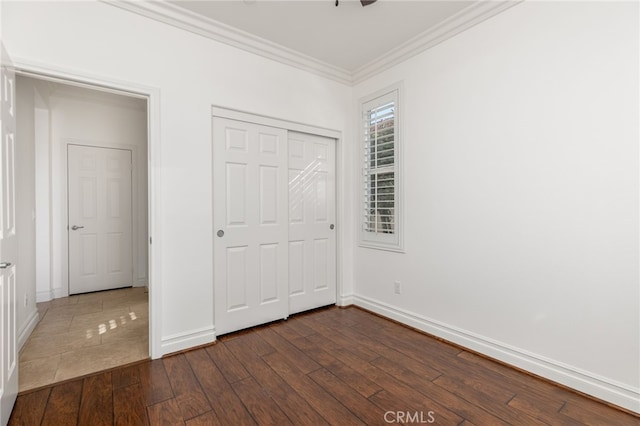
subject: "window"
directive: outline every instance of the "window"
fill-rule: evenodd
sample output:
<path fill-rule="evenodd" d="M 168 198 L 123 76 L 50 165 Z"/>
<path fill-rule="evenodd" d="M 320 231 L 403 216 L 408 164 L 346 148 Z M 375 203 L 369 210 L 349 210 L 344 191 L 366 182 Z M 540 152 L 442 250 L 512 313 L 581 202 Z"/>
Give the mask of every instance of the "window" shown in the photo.
<path fill-rule="evenodd" d="M 361 244 L 365 246 L 396 250 L 401 250 L 401 232 L 400 175 L 399 171 L 400 159 L 398 104 L 399 88 L 395 88 L 381 95 L 363 100 L 361 109 L 362 147 L 362 198 L 361 225 Z"/>

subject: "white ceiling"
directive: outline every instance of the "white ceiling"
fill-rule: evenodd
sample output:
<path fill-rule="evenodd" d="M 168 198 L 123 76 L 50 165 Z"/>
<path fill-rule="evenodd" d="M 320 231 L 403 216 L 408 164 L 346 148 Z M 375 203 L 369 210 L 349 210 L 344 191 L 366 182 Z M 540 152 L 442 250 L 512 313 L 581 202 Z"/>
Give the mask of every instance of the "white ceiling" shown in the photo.
<path fill-rule="evenodd" d="M 349 72 L 354 72 L 407 41 L 430 29 L 471 5 L 475 1 L 447 0 L 423 0 L 419 1 L 391 0 L 380 0 L 363 8 L 358 0 L 340 0 L 339 7 L 335 7 L 335 0 L 323 0 L 271 1 L 265 0 L 195 1 L 178 0 L 170 3 L 216 21 L 242 30 Z"/>

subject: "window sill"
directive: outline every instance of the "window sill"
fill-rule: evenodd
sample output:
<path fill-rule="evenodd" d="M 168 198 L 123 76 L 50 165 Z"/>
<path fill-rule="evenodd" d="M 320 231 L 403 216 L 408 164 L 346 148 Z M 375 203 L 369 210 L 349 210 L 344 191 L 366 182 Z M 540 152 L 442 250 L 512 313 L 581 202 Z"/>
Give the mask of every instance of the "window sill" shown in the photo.
<path fill-rule="evenodd" d="M 383 244 L 377 244 L 373 242 L 361 242 L 357 245 L 362 248 L 373 249 L 392 252 L 404 254 L 406 252 L 404 248 L 396 246 Z"/>

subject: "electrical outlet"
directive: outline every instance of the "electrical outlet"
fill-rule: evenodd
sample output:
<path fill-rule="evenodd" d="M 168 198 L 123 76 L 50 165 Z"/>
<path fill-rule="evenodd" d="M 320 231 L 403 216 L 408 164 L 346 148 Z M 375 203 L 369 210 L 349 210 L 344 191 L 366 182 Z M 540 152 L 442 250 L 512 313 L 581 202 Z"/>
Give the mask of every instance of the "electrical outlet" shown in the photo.
<path fill-rule="evenodd" d="M 397 294 L 401 294 L 401 285 L 400 281 L 394 281 L 394 293 Z"/>

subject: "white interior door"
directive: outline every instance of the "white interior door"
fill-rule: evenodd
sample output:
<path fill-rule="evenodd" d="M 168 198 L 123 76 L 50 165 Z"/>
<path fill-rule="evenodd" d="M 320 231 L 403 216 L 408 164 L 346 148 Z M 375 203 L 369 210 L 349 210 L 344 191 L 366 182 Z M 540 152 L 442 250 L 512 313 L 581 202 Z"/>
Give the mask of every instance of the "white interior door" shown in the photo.
<path fill-rule="evenodd" d="M 335 139 L 300 133 L 290 132 L 288 137 L 289 193 L 289 298 L 290 314 L 335 303 L 336 299 L 336 242 L 335 219 Z"/>
<path fill-rule="evenodd" d="M 288 273 L 287 209 L 287 142 L 285 130 L 244 122 L 213 117 L 213 146 L 214 246 L 215 326 L 217 335 L 288 317 L 287 287 Z"/>
<path fill-rule="evenodd" d="M 15 223 L 15 131 L 16 126 L 15 107 L 15 76 L 8 55 L 2 45 L 2 64 L 0 80 L 0 100 L 1 118 L 0 129 L 0 253 L 0 340 L 2 345 L 0 352 L 0 424 L 4 425 L 8 422 L 16 397 L 18 389 L 18 354 L 16 328 L 16 299 L 17 241 Z"/>
<path fill-rule="evenodd" d="M 68 145 L 68 218 L 69 252 L 69 294 L 75 294 L 133 286 L 132 240 L 132 184 L 131 151 L 127 150 L 75 145 Z"/>

